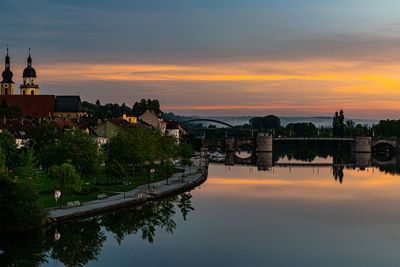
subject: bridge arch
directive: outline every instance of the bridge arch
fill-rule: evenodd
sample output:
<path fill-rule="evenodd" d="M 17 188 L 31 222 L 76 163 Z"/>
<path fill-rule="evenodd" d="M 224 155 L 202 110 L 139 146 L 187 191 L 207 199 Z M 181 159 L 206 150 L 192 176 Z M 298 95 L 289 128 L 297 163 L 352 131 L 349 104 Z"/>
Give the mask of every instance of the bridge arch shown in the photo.
<path fill-rule="evenodd" d="M 227 126 L 231 128 L 236 128 L 236 127 L 230 124 L 226 123 L 225 122 L 213 119 L 189 119 L 191 120 L 182 121 L 181 124 L 192 122 L 212 122 L 221 124 Z"/>
<path fill-rule="evenodd" d="M 396 151 L 396 149 L 398 145 L 398 140 L 388 140 L 378 139 L 374 139 L 373 138 L 371 146 L 373 150 L 375 148 L 379 145 L 383 145 L 385 144 L 391 146 L 391 148 L 394 150 L 392 151 Z"/>

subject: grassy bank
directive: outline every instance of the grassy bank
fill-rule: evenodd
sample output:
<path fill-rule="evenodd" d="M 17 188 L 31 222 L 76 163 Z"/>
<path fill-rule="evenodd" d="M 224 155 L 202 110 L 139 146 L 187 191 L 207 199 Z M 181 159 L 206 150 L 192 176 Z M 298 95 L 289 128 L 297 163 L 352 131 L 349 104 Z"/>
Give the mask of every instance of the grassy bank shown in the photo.
<path fill-rule="evenodd" d="M 150 182 L 155 182 L 164 180 L 169 177 L 174 173 L 181 172 L 177 169 L 163 170 L 160 166 L 156 166 L 153 178 L 150 180 L 148 168 L 139 169 L 135 170 L 135 174 L 129 176 L 124 179 L 123 183 L 119 180 L 108 177 L 106 173 L 103 171 L 98 175 L 93 178 L 83 178 L 82 190 L 79 192 L 75 192 L 71 194 L 63 195 L 63 205 L 71 201 L 79 201 L 82 203 L 98 199 L 98 194 L 103 194 L 110 196 L 135 189 L 139 186 L 147 184 Z M 56 202 L 54 196 L 54 192 L 57 188 L 55 186 L 54 180 L 43 174 L 33 181 L 32 182 L 39 193 L 40 197 L 40 202 L 45 208 L 56 207 Z M 115 183 L 121 183 L 117 185 L 109 185 Z"/>

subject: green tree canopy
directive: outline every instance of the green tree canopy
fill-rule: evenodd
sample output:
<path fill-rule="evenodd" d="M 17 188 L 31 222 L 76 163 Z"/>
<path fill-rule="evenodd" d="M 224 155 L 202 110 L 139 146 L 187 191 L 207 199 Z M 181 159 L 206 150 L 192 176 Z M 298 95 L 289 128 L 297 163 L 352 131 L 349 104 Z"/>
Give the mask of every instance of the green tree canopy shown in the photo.
<path fill-rule="evenodd" d="M 39 196 L 33 188 L 30 183 L 17 181 L 18 182 L 12 181 L 8 175 L 4 173 L 0 173 L 0 222 L 1 234 L 7 234 L 11 232 L 22 232 L 30 229 L 39 227 L 41 224 L 45 216 L 45 212 L 38 202 Z"/>
<path fill-rule="evenodd" d="M 0 132 L 0 147 L 5 155 L 6 159 L 5 164 L 6 168 L 12 169 L 13 167 L 17 166 L 18 161 L 19 157 L 17 146 L 15 138 L 11 133 L 6 130 Z"/>
<path fill-rule="evenodd" d="M 250 123 L 254 129 L 257 129 L 261 131 L 273 130 L 277 130 L 280 128 L 281 124 L 281 123 L 279 118 L 273 115 L 267 115 L 269 116 L 259 117 L 255 117 L 250 119 Z"/>

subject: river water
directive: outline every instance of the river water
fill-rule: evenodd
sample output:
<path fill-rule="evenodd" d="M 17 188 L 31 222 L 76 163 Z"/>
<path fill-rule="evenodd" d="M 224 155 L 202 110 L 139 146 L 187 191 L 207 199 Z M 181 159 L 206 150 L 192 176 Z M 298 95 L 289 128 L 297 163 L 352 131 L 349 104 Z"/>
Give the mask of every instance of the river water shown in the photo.
<path fill-rule="evenodd" d="M 189 193 L 139 208 L 130 209 L 62 225 L 1 241 L 0 248 L 3 252 L 0 256 L 0 265 L 35 266 L 204 266 L 400 266 L 400 176 L 393 171 L 386 172 L 375 167 L 362 168 L 304 167 L 298 166 L 272 167 L 264 171 L 258 171 L 257 167 L 247 166 L 226 166 L 222 164 L 210 164 L 208 180 L 202 185 Z M 331 162 L 330 158 L 316 158 L 312 162 Z M 59 240 L 54 241 L 55 233 L 61 234 Z M 286 157 L 280 161 L 291 162 Z"/>

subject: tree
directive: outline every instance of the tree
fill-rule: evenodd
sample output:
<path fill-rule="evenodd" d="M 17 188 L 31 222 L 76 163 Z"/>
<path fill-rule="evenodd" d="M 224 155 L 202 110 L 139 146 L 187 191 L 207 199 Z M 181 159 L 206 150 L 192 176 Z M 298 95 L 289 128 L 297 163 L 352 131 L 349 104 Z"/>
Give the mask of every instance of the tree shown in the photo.
<path fill-rule="evenodd" d="M 78 129 L 74 130 L 70 130 L 64 134 L 64 136 L 53 145 L 48 147 L 46 151 L 46 157 L 48 160 L 47 164 L 50 166 L 54 165 L 58 165 L 70 160 L 71 163 L 82 176 L 86 177 L 90 177 L 98 173 L 100 164 L 100 156 L 98 146 L 94 141 L 86 132 Z"/>
<path fill-rule="evenodd" d="M 148 100 L 143 99 L 142 98 L 140 102 L 135 102 L 135 104 L 133 106 L 132 111 L 133 115 L 138 116 L 140 116 L 148 110 L 148 109 L 153 111 L 156 114 L 161 114 L 160 105 L 158 100 L 146 99 Z"/>
<path fill-rule="evenodd" d="M 4 153 L 2 148 L 0 146 L 0 173 L 4 173 L 5 172 L 6 162 L 6 154 Z"/>
<path fill-rule="evenodd" d="M 125 170 L 123 166 L 116 160 L 114 159 L 111 163 L 107 165 L 107 172 L 110 176 L 122 181 L 126 176 Z"/>
<path fill-rule="evenodd" d="M 44 122 L 33 128 L 28 132 L 28 146 L 33 149 L 35 155 L 39 165 L 49 168 L 54 164 L 54 153 L 51 153 L 52 150 L 54 150 L 54 146 L 56 143 L 56 141 L 62 139 L 62 132 L 57 127 L 52 124 L 48 122 Z"/>
<path fill-rule="evenodd" d="M 15 138 L 11 133 L 6 130 L 1 132 L 0 133 L 0 147 L 3 151 L 3 154 L 4 152 L 6 157 L 5 166 L 6 168 L 11 169 L 18 163 L 18 157 L 19 159 L 18 151 Z"/>
<path fill-rule="evenodd" d="M 260 131 L 274 130 L 278 130 L 280 128 L 281 124 L 280 119 L 277 117 L 273 115 L 267 115 L 269 116 L 261 117 L 255 117 L 249 120 L 250 123 L 254 129 L 258 129 Z"/>
<path fill-rule="evenodd" d="M 20 157 L 20 165 L 18 169 L 18 176 L 22 178 L 26 178 L 30 179 L 35 178 L 38 173 L 35 167 L 36 163 L 36 158 L 35 160 L 34 152 L 32 148 L 29 148 L 29 149 L 23 152 Z"/>
<path fill-rule="evenodd" d="M 337 136 L 340 137 L 344 136 L 345 128 L 344 119 L 344 115 L 343 110 L 340 110 L 340 112 L 335 112 L 335 114 L 333 118 L 333 127 L 332 132 L 333 136 Z"/>
<path fill-rule="evenodd" d="M 27 182 L 14 181 L 5 173 L 0 173 L 0 226 L 2 235 L 6 235 L 12 232 L 23 232 L 33 228 L 39 227 L 45 217 L 45 213 L 38 201 L 39 197 L 37 193 L 33 188 L 31 184 Z"/>
<path fill-rule="evenodd" d="M 314 124 L 312 123 L 291 123 L 286 126 L 286 131 L 291 133 L 292 135 L 297 136 L 304 137 L 308 137 L 317 136 L 318 132 L 318 130 Z"/>
<path fill-rule="evenodd" d="M 63 194 L 69 193 L 73 191 L 80 191 L 81 189 L 82 182 L 81 178 L 78 173 L 74 167 L 74 166 L 69 163 L 64 163 L 59 166 L 56 165 L 52 167 L 51 174 L 52 178 L 54 178 L 56 187 L 60 189 L 61 193 L 60 202 L 60 209 L 62 205 L 62 200 Z"/>

